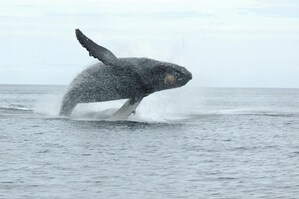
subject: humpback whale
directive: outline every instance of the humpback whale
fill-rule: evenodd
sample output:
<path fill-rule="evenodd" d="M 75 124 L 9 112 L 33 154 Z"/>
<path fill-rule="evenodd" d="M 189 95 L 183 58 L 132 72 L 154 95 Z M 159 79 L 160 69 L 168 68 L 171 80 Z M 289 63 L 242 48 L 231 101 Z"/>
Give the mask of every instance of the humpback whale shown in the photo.
<path fill-rule="evenodd" d="M 63 98 L 59 114 L 63 116 L 70 116 L 77 104 L 82 103 L 88 103 L 124 99 L 128 99 L 124 105 L 111 117 L 118 115 L 118 118 L 125 119 L 132 113 L 133 113 L 143 98 L 153 93 L 158 91 L 180 87 L 184 85 L 190 80 L 192 79 L 192 74 L 185 68 L 178 65 L 147 58 L 138 58 L 134 57 L 126 58 L 118 58 L 109 50 L 97 44 L 87 37 L 78 29 L 75 30 L 76 36 L 81 45 L 89 52 L 89 55 L 101 61 L 85 69 L 77 76 L 74 79 L 69 86 Z"/>

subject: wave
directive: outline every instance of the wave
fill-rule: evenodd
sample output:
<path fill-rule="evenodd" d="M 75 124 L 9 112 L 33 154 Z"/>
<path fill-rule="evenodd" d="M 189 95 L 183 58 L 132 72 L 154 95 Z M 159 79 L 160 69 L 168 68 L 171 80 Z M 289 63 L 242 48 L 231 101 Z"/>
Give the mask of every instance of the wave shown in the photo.
<path fill-rule="evenodd" d="M 299 110 L 282 109 L 276 108 L 253 108 L 249 109 L 234 109 L 230 110 L 230 114 L 228 111 L 229 114 L 240 115 L 252 115 L 261 116 L 282 117 L 289 117 L 298 116 L 299 114 Z"/>
<path fill-rule="evenodd" d="M 244 117 L 248 116 L 267 117 L 293 117 L 299 118 L 299 110 L 295 109 L 279 108 L 261 107 L 239 108 L 218 109 L 215 107 L 202 107 L 193 109 L 189 108 L 183 110 L 177 109 L 169 109 L 165 110 L 157 108 L 152 104 L 145 104 L 137 109 L 136 113 L 129 116 L 125 121 L 126 121 L 157 123 L 171 123 L 201 120 L 205 118 L 239 116 Z M 122 105 L 123 101 L 108 103 L 104 103 L 82 104 L 78 105 L 69 119 L 72 120 L 97 121 L 124 121 L 124 119 L 116 119 L 118 118 L 111 119 L 111 117 L 119 108 Z M 58 115 L 59 111 L 59 100 L 51 100 L 47 99 L 34 108 L 19 104 L 0 105 L 0 113 L 17 114 L 29 114 L 36 113 L 37 115 L 44 116 L 47 118 L 65 118 Z"/>
<path fill-rule="evenodd" d="M 299 117 L 299 110 L 286 108 L 256 107 L 228 108 L 204 107 L 200 107 L 172 108 L 168 108 L 166 109 L 157 105 L 159 103 L 152 103 L 145 100 L 143 104 L 137 108 L 136 113 L 129 116 L 125 121 L 144 122 L 148 122 L 152 123 L 159 122 L 166 123 L 191 121 L 198 120 L 209 117 L 217 117 L 222 116 L 226 117 L 235 116 L 239 116 L 278 117 Z M 78 104 L 69 119 L 72 120 L 97 121 L 123 121 L 123 119 L 111 119 L 111 117 L 121 106 L 124 102 L 124 99 L 119 101 L 114 101 L 97 103 L 83 104 Z M 34 112 L 45 116 L 61 118 L 58 114 L 59 112 L 59 103 L 52 101 L 44 101 L 42 104 L 43 110 L 35 108 Z"/>
<path fill-rule="evenodd" d="M 299 110 L 282 109 L 274 108 L 260 108 L 256 107 L 258 108 L 240 108 L 232 109 L 208 110 L 195 110 L 188 112 L 190 113 L 183 114 L 181 114 L 185 116 L 185 119 L 197 119 L 205 117 L 227 116 L 250 116 L 271 117 L 299 117 Z"/>
<path fill-rule="evenodd" d="M 125 121 L 146 122 L 164 122 L 168 123 L 175 122 L 182 122 L 187 121 L 200 120 L 204 118 L 223 117 L 230 117 L 237 116 L 244 117 L 248 116 L 267 117 L 299 117 L 299 111 L 291 110 L 281 110 L 257 109 L 250 109 L 241 108 L 237 109 L 207 110 L 190 110 L 180 111 L 176 112 L 175 110 L 166 112 L 162 112 L 158 110 L 154 111 L 153 109 L 151 112 L 144 110 L 137 110 L 135 114 L 130 115 Z M 72 115 L 70 119 L 74 120 L 109 121 L 118 121 L 117 119 L 111 120 L 110 117 L 119 109 L 113 108 L 112 109 L 100 110 L 77 109 Z M 93 106 L 94 108 L 97 106 Z"/>
<path fill-rule="evenodd" d="M 0 110 L 7 111 L 22 111 L 31 112 L 34 110 L 30 108 L 23 105 L 15 104 L 11 104 L 9 105 L 4 105 L 0 106 Z"/>
<path fill-rule="evenodd" d="M 139 106 L 137 107 L 136 114 L 128 117 L 127 121 L 146 122 L 168 122 L 166 123 L 200 120 L 207 117 L 214 117 L 225 116 L 223 117 L 239 116 L 246 117 L 246 116 L 269 117 L 299 117 L 299 109 L 293 106 L 291 107 L 287 105 L 273 106 L 255 106 L 255 104 L 248 106 L 247 104 L 241 105 L 238 104 L 234 105 L 223 103 L 204 103 L 199 99 L 194 97 L 186 98 L 186 93 L 181 94 L 176 91 L 169 91 L 167 93 L 159 92 L 155 93 L 148 97 L 144 98 Z M 78 104 L 71 115 L 70 120 L 102 121 L 111 121 L 110 117 L 124 104 L 126 100 L 116 100 L 114 101 L 100 102 L 96 103 Z M 40 96 L 40 98 L 34 106 L 34 113 L 45 117 L 56 118 L 63 118 L 58 115 L 61 103 L 62 95 L 52 94 Z M 14 106 L 10 106 L 7 108 L 16 108 L 19 110 L 33 110 L 27 107 Z"/>

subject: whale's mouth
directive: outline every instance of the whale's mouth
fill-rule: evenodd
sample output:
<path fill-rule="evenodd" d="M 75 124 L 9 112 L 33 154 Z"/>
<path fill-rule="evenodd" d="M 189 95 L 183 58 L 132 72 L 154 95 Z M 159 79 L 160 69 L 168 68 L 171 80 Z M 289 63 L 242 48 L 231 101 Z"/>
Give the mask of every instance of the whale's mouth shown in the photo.
<path fill-rule="evenodd" d="M 189 71 L 190 75 L 189 74 L 190 81 L 192 78 L 192 73 L 190 72 Z"/>
<path fill-rule="evenodd" d="M 177 81 L 180 85 L 184 85 L 192 79 L 192 73 L 189 71 L 184 67 L 180 67 L 180 72 L 178 78 L 177 76 Z"/>
<path fill-rule="evenodd" d="M 186 77 L 184 77 L 188 79 L 189 82 L 192 78 L 192 73 L 190 72 L 186 69 L 185 74 Z"/>
<path fill-rule="evenodd" d="M 177 83 L 181 85 L 184 85 L 189 82 L 192 78 L 192 74 L 188 71 L 186 71 L 182 77 L 181 75 L 178 79 L 177 77 Z"/>

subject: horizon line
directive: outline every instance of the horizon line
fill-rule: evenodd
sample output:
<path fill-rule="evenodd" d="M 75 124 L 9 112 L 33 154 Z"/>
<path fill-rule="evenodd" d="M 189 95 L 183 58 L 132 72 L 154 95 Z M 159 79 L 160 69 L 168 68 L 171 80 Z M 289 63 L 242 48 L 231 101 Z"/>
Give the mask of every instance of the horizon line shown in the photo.
<path fill-rule="evenodd" d="M 259 86 L 255 87 L 245 86 L 244 87 L 240 86 L 189 86 L 187 87 L 196 88 L 224 88 L 241 89 L 299 89 L 299 87 L 267 87 Z M 21 83 L 16 84 L 6 83 L 0 83 L 0 86 L 62 86 L 66 87 L 70 85 L 68 84 L 37 84 L 27 83 L 19 84 Z"/>

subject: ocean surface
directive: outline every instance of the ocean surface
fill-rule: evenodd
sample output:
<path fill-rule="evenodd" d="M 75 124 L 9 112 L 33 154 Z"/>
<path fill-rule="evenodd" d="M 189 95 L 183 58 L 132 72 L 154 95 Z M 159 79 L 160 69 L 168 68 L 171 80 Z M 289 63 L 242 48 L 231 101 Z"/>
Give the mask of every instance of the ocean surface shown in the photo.
<path fill-rule="evenodd" d="M 107 118 L 125 102 L 120 101 L 79 105 L 70 118 L 58 117 L 60 101 L 66 88 L 65 86 L 13 85 L 0 85 L 0 199 L 71 198 L 201 198 L 299 198 L 299 89 L 213 88 L 192 88 L 187 86 L 177 89 L 159 92 L 145 98 L 137 109 L 137 113 L 125 121 L 112 121 Z"/>

